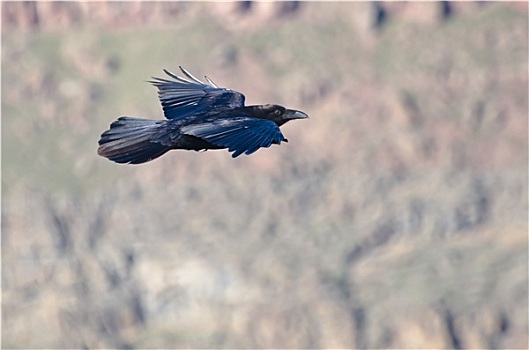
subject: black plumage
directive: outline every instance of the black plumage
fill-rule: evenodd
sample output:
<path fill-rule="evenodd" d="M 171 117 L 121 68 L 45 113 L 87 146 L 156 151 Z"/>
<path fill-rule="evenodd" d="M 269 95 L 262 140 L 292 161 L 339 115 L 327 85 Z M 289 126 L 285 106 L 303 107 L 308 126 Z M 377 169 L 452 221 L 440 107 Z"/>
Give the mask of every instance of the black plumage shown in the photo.
<path fill-rule="evenodd" d="M 291 120 L 309 118 L 305 113 L 273 104 L 250 106 L 244 106 L 245 96 L 239 92 L 219 87 L 206 77 L 207 84 L 202 82 L 180 67 L 186 78 L 179 77 L 168 71 L 163 71 L 172 79 L 154 78 L 149 82 L 158 88 L 158 93 L 166 120 L 151 120 L 127 117 L 121 117 L 110 125 L 110 129 L 103 133 L 99 141 L 98 154 L 118 163 L 140 164 L 155 159 L 173 149 L 198 150 L 219 149 L 228 149 L 234 158 L 242 154 L 252 154 L 260 148 L 287 141 L 278 127 Z"/>

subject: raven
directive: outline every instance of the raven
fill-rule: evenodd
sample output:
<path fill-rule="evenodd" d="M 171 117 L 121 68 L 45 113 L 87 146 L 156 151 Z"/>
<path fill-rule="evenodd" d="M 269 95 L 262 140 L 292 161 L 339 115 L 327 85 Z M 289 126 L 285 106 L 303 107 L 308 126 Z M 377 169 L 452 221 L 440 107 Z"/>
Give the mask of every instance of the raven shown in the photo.
<path fill-rule="evenodd" d="M 180 149 L 189 150 L 228 149 L 234 159 L 243 153 L 249 155 L 261 148 L 288 141 L 278 127 L 291 120 L 308 118 L 307 114 L 278 105 L 269 104 L 265 105 L 244 106 L 245 96 L 237 91 L 219 87 L 206 76 L 207 84 L 200 81 L 180 66 L 180 69 L 186 78 L 180 77 L 164 69 L 165 73 L 172 79 L 154 78 L 148 82 L 156 86 L 166 120 L 149 120 L 122 116 L 112 123 L 109 129 L 102 134 L 99 143 L 98 154 L 118 163 L 140 164 L 156 159 L 172 149 Z"/>

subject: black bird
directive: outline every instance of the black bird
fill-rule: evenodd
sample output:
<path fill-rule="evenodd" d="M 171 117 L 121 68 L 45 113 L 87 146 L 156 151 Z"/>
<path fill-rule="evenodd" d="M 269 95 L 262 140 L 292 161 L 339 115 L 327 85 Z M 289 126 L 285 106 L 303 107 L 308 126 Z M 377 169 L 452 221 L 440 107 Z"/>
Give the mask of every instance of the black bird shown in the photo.
<path fill-rule="evenodd" d="M 103 133 L 99 141 L 98 154 L 118 163 L 138 164 L 150 161 L 161 156 L 172 149 L 196 150 L 223 149 L 227 148 L 234 158 L 244 153 L 249 155 L 261 148 L 288 141 L 278 127 L 291 120 L 309 118 L 305 113 L 273 104 L 250 106 L 244 106 L 245 96 L 237 91 L 219 87 L 206 76 L 207 84 L 202 82 L 180 67 L 187 80 L 164 69 L 165 73 L 174 80 L 155 78 L 149 82 L 158 88 L 158 94 L 167 120 L 153 120 L 125 117 L 121 117 L 110 125 L 110 129 Z"/>

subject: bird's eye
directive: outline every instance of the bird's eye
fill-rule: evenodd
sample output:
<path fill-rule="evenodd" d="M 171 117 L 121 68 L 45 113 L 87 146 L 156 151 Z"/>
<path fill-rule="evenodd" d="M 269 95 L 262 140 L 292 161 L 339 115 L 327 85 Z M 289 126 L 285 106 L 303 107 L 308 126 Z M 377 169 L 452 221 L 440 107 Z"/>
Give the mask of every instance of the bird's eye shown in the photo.
<path fill-rule="evenodd" d="M 281 113 L 282 112 L 278 109 L 277 108 L 274 112 L 275 115 L 279 116 Z"/>

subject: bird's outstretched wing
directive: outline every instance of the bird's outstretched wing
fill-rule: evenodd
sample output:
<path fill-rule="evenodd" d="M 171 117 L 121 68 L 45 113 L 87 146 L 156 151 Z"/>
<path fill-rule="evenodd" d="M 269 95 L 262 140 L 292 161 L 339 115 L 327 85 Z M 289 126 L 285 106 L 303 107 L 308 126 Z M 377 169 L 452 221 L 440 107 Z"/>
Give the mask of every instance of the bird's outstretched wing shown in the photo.
<path fill-rule="evenodd" d="M 222 147 L 227 147 L 230 152 L 235 152 L 231 155 L 234 158 L 244 153 L 248 155 L 253 153 L 262 147 L 268 148 L 273 144 L 280 144 L 281 141 L 286 141 L 279 128 L 273 121 L 248 117 L 234 117 L 218 119 L 207 123 L 195 124 L 182 127 L 181 132 L 185 134 L 201 138 L 209 142 Z"/>
<path fill-rule="evenodd" d="M 241 93 L 225 88 L 219 87 L 206 77 L 207 84 L 200 81 L 180 66 L 179 67 L 186 78 L 180 77 L 164 69 L 164 72 L 174 80 L 153 77 L 149 82 L 158 88 L 158 94 L 163 108 L 164 114 L 167 119 L 178 119 L 204 112 L 228 110 L 235 108 L 244 106 L 245 96 Z"/>

